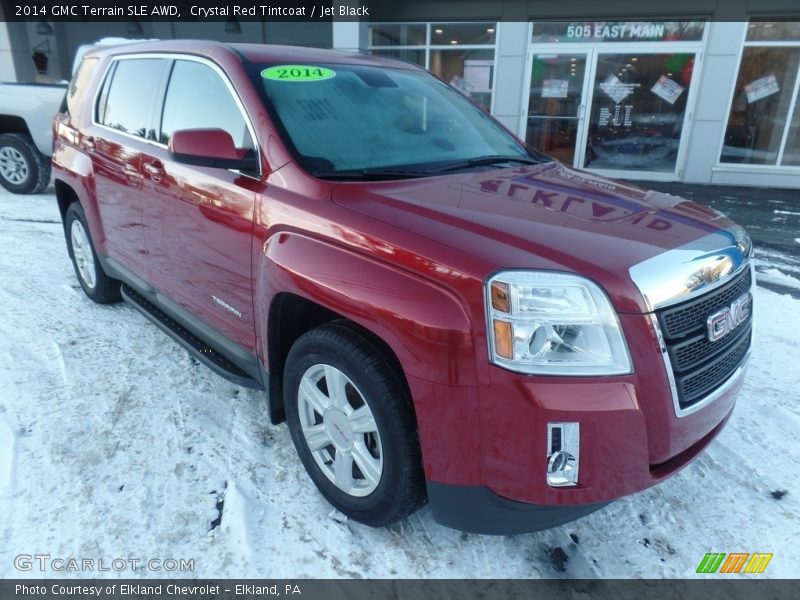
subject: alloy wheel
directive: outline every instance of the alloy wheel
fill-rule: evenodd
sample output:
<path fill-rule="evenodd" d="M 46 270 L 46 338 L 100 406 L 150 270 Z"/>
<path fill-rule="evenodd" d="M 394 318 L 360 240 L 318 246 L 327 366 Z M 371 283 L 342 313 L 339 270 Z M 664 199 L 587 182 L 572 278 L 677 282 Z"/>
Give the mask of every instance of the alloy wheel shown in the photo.
<path fill-rule="evenodd" d="M 88 236 L 83 225 L 80 220 L 77 219 L 72 222 L 70 236 L 74 259 L 81 278 L 86 286 L 93 289 L 96 283 L 96 270 L 93 252 L 91 246 Z"/>
<path fill-rule="evenodd" d="M 383 469 L 383 450 L 377 424 L 370 408 L 364 396 L 353 382 L 340 370 L 330 365 L 317 364 L 308 368 L 301 379 L 298 396 L 298 414 L 304 438 L 316 463 L 324 474 L 338 489 L 351 496 L 364 497 L 373 492 L 380 482 Z"/>
<path fill-rule="evenodd" d="M 5 146 L 0 151 L 0 175 L 10 183 L 16 185 L 23 183 L 28 177 L 29 171 L 28 164 L 24 156 L 16 149 L 10 146 Z"/>

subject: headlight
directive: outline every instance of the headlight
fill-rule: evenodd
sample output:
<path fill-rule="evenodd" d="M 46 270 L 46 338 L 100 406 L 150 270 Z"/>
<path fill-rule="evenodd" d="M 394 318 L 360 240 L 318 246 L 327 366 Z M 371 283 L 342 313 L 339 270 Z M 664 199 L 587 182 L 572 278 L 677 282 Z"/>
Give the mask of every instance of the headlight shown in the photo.
<path fill-rule="evenodd" d="M 577 275 L 540 271 L 504 271 L 490 278 L 486 284 L 486 307 L 488 318 L 488 334 L 492 362 L 516 372 L 545 375 L 615 375 L 632 373 L 632 367 L 630 358 L 617 316 L 603 290 L 591 281 Z"/>

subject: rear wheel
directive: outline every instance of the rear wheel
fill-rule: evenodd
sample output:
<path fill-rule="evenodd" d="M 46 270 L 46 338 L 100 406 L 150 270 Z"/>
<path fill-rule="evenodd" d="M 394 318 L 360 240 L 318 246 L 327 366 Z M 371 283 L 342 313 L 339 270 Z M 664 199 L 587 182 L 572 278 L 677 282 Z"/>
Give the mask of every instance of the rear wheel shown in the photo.
<path fill-rule="evenodd" d="M 77 202 L 73 202 L 68 208 L 65 217 L 65 229 L 71 257 L 76 275 L 83 290 L 89 298 L 95 302 L 102 304 L 112 303 L 120 300 L 120 282 L 106 275 L 99 261 L 92 242 L 83 209 Z"/>
<path fill-rule="evenodd" d="M 0 135 L 0 184 L 7 190 L 17 194 L 34 194 L 43 192 L 49 184 L 51 172 L 50 160 L 39 152 L 30 137 L 23 134 L 10 133 Z"/>
<path fill-rule="evenodd" d="M 306 469 L 319 490 L 334 507 L 355 520 L 374 526 L 386 525 L 405 518 L 424 502 L 424 481 L 415 419 L 404 379 L 382 348 L 364 333 L 343 323 L 332 323 L 310 331 L 299 338 L 289 353 L 285 372 L 286 414 L 293 442 Z"/>

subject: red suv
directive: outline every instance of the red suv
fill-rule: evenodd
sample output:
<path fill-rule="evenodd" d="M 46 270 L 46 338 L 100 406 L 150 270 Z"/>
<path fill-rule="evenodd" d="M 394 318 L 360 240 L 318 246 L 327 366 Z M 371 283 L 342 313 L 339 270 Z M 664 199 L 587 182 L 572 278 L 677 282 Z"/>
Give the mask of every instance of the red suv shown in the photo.
<path fill-rule="evenodd" d="M 57 197 L 76 274 L 87 296 L 99 304 L 125 299 L 215 372 L 241 385 L 264 390 L 271 422 L 287 420 L 299 457 L 322 494 L 343 513 L 373 526 L 403 519 L 427 500 L 438 522 L 473 532 L 508 533 L 547 528 L 588 513 L 617 498 L 647 488 L 683 468 L 709 444 L 731 415 L 751 348 L 753 274 L 750 241 L 742 229 L 708 207 L 574 170 L 529 148 L 457 91 L 415 65 L 375 56 L 286 47 L 171 41 L 102 49 L 87 54 L 68 91 L 64 112 L 56 117 L 53 162 Z"/>

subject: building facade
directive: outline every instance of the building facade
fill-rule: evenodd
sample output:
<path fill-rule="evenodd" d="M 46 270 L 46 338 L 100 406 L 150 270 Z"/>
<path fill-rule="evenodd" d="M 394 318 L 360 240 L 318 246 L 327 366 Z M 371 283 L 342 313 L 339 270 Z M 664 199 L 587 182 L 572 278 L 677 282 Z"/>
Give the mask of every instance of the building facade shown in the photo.
<path fill-rule="evenodd" d="M 570 165 L 617 178 L 800 188 L 800 22 L 761 17 L 738 21 L 716 21 L 699 19 L 626 21 L 530 20 L 417 21 L 382 23 L 339 21 L 331 23 L 266 23 L 237 21 L 192 23 L 0 23 L 0 72 L 4 80 L 48 81 L 68 79 L 76 47 L 110 35 L 131 38 L 199 38 L 238 42 L 285 43 L 367 52 L 403 59 L 427 68 L 473 99 L 528 143 Z"/>
<path fill-rule="evenodd" d="M 800 188 L 800 22 L 756 20 L 745 22 L 687 21 L 605 22 L 601 21 L 362 24 L 360 30 L 350 29 L 350 43 L 338 36 L 342 48 L 361 49 L 414 62 L 428 68 L 490 110 L 506 126 L 534 146 L 568 164 L 613 177 L 706 183 Z"/>

